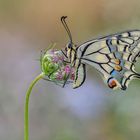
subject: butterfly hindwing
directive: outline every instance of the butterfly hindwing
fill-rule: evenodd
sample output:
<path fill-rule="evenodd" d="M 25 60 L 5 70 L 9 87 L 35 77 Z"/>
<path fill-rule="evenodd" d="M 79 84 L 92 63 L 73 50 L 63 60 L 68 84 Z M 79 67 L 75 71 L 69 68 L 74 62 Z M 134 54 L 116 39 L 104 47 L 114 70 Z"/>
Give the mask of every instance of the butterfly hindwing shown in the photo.
<path fill-rule="evenodd" d="M 80 64 L 82 67 L 82 64 L 87 64 L 94 67 L 95 68 L 102 74 L 105 81 L 111 89 L 112 88 L 117 88 L 126 89 L 130 81 L 135 78 L 139 78 L 140 76 L 138 73 L 136 73 L 134 69 L 135 67 L 134 65 L 140 53 L 140 31 L 138 30 L 132 30 L 134 31 L 129 31 L 118 34 L 116 34 L 89 41 L 79 46 L 77 50 L 77 59 L 80 60 Z M 78 66 L 76 66 L 76 71 L 78 71 Z"/>

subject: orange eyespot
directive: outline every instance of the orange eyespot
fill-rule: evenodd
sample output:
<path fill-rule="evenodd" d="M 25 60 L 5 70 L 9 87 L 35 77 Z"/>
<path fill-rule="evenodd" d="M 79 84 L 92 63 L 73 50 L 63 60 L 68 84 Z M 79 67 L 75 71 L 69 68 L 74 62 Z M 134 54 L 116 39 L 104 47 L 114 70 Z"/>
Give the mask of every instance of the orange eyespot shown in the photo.
<path fill-rule="evenodd" d="M 117 65 L 121 64 L 120 63 L 120 60 L 118 59 L 111 59 L 111 62 Z"/>
<path fill-rule="evenodd" d="M 119 65 L 120 64 L 120 60 L 118 59 L 113 60 L 115 61 L 115 64 Z"/>
<path fill-rule="evenodd" d="M 108 83 L 108 86 L 111 88 L 113 88 L 117 86 L 117 84 L 115 80 L 114 79 L 110 79 Z"/>
<path fill-rule="evenodd" d="M 114 69 L 118 71 L 121 71 L 122 69 L 123 68 L 119 65 L 115 65 Z"/>

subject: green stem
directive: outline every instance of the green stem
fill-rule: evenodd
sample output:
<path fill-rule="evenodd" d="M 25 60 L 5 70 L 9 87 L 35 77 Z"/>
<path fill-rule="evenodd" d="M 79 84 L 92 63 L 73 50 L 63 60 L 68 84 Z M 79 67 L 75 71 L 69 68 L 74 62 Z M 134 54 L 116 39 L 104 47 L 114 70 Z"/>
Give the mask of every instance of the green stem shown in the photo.
<path fill-rule="evenodd" d="M 29 87 L 26 93 L 25 107 L 24 110 L 24 140 L 29 140 L 29 110 L 28 112 L 29 108 L 29 101 L 31 93 L 32 90 L 37 81 L 38 81 L 43 78 L 44 74 L 42 73 L 36 77 L 32 82 Z"/>

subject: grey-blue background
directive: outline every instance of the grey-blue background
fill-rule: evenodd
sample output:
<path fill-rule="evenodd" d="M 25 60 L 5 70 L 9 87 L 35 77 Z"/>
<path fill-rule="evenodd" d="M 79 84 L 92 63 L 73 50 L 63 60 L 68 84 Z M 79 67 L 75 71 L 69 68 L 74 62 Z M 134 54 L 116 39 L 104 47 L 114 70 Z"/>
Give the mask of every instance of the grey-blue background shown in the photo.
<path fill-rule="evenodd" d="M 37 60 L 40 55 L 40 50 L 45 49 L 51 42 L 56 42 L 58 48 L 64 47 L 68 39 L 64 30 L 60 22 L 60 18 L 63 14 L 68 16 L 68 21 L 75 43 L 78 44 L 98 36 L 105 35 L 129 29 L 140 29 L 140 1 L 136 0 L 131 1 L 125 0 L 124 1 L 120 0 L 115 1 L 109 0 L 85 0 L 87 1 L 73 0 L 69 1 L 63 0 L 59 1 L 55 0 L 27 0 L 0 0 L 0 140 L 23 140 L 23 117 L 25 93 L 30 83 L 40 72 L 40 65 Z M 134 80 L 126 91 L 113 91 L 106 87 L 98 73 L 94 69 L 89 67 L 86 81 L 83 86 L 75 90 L 72 89 L 71 84 L 64 88 L 59 87 L 51 83 L 41 80 L 38 83 L 33 90 L 30 103 L 30 139 L 33 140 L 102 140 L 140 140 L 140 81 Z M 137 66 L 137 70 L 140 71 L 140 64 L 138 61 Z"/>

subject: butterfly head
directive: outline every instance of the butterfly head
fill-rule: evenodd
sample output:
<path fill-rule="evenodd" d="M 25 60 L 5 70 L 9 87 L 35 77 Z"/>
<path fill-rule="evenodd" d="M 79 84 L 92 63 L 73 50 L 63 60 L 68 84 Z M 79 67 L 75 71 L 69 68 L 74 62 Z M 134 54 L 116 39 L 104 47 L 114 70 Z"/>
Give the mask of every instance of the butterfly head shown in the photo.
<path fill-rule="evenodd" d="M 75 50 L 76 49 L 76 45 L 73 43 L 69 42 L 68 44 L 67 42 L 65 49 L 66 51 L 71 50 Z"/>
<path fill-rule="evenodd" d="M 71 49 L 73 47 L 73 43 L 72 42 L 68 42 L 70 43 L 67 43 L 66 47 L 69 49 Z"/>

